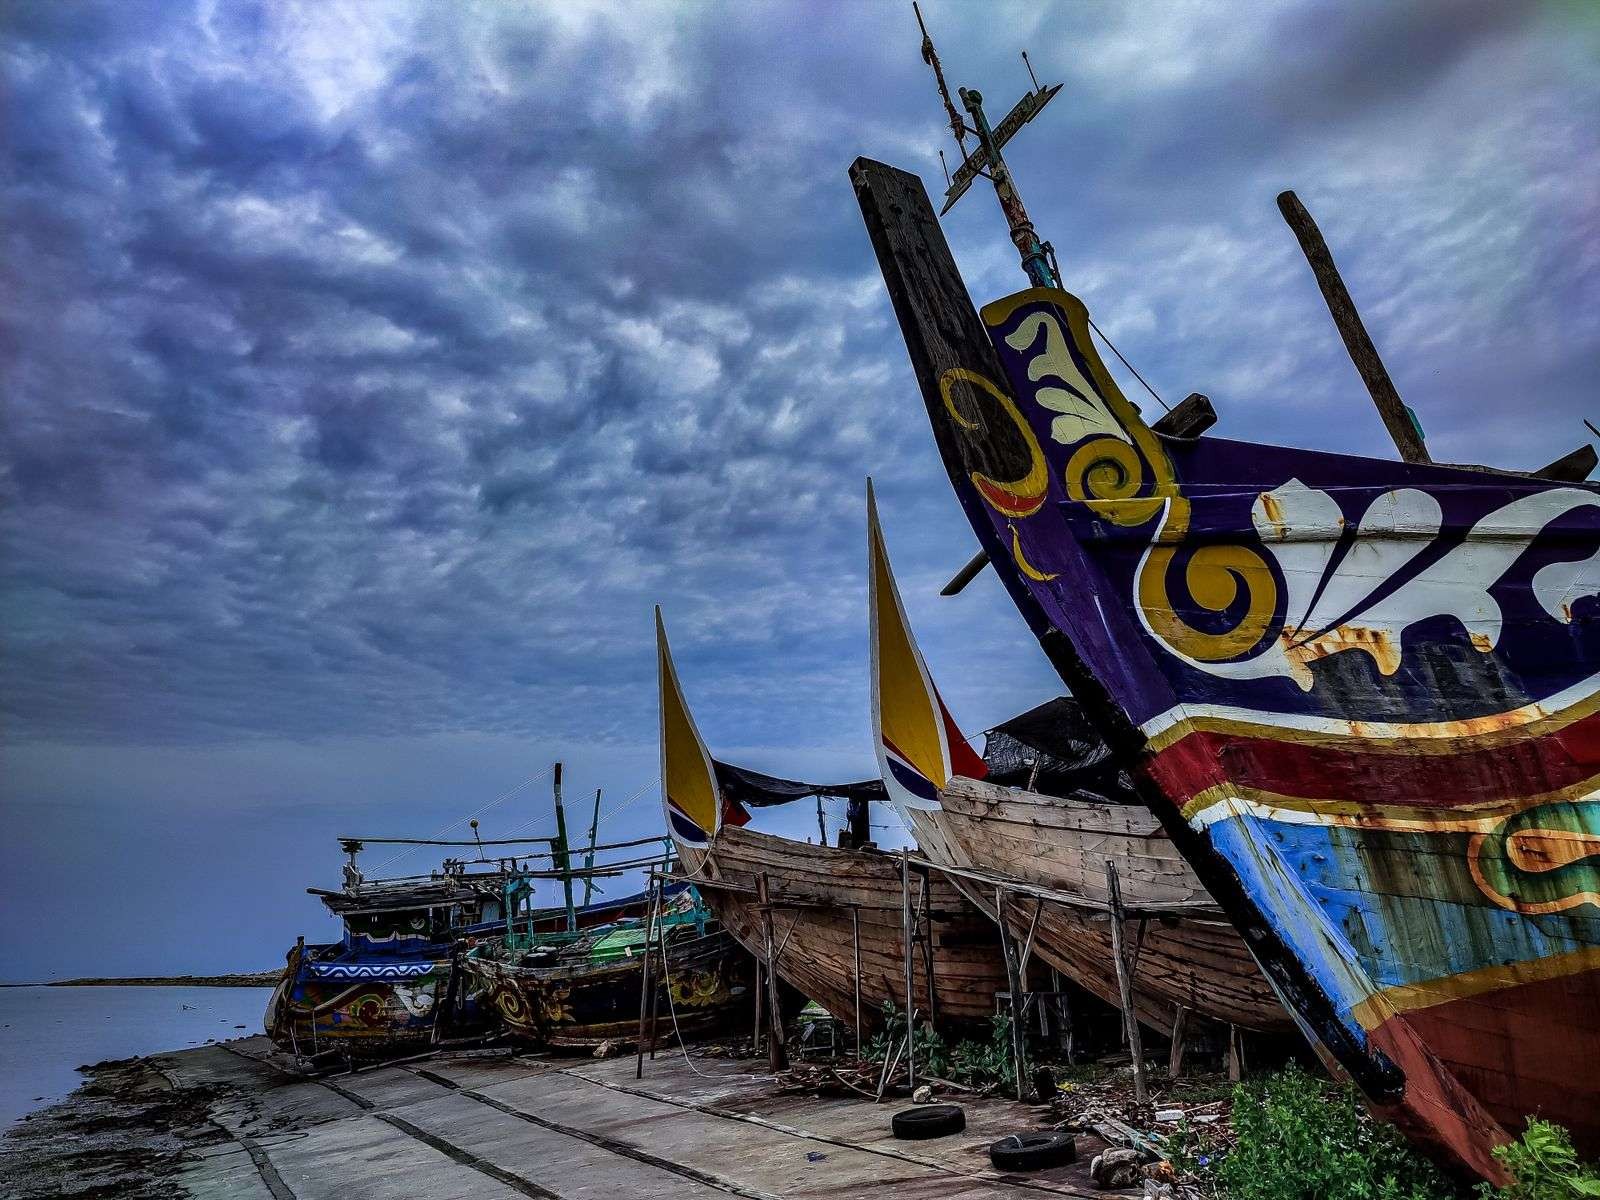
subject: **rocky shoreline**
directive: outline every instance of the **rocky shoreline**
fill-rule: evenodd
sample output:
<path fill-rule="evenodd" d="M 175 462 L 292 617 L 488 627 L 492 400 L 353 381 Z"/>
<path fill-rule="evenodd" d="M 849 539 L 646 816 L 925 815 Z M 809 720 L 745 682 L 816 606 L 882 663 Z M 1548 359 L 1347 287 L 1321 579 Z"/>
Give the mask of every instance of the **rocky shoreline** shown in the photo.
<path fill-rule="evenodd" d="M 161 1071 L 158 1058 L 109 1060 L 81 1068 L 88 1081 L 61 1102 L 27 1115 L 0 1139 L 0 1194 L 20 1200 L 44 1200 L 56 1197 L 91 1200 L 102 1197 L 167 1198 L 181 1191 L 174 1178 L 185 1162 L 209 1146 L 229 1141 L 227 1134 L 210 1121 L 209 1112 L 220 1091 L 214 1087 L 176 1084 Z"/>

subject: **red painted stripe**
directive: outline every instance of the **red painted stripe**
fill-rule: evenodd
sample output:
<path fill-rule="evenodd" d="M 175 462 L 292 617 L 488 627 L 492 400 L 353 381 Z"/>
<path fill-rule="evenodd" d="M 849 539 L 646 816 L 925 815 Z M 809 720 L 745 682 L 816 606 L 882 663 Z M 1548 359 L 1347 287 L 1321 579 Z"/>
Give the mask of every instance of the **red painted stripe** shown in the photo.
<path fill-rule="evenodd" d="M 1297 798 L 1394 804 L 1444 810 L 1561 790 L 1594 778 L 1600 768 L 1600 716 L 1600 711 L 1542 736 L 1444 754 L 1365 749 L 1357 738 L 1341 745 L 1203 730 L 1191 732 L 1153 757 L 1147 770 L 1173 802 L 1181 806 L 1202 790 L 1223 782 Z"/>
<path fill-rule="evenodd" d="M 974 751 L 959 729 L 936 691 L 935 695 L 944 725 L 953 774 L 974 779 L 983 779 L 987 777 L 987 766 L 983 759 Z"/>

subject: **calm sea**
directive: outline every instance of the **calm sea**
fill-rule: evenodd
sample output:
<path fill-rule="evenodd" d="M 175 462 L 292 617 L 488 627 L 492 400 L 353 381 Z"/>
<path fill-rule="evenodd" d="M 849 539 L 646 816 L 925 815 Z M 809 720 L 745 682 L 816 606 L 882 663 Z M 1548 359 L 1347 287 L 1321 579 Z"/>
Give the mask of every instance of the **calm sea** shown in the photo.
<path fill-rule="evenodd" d="M 104 1060 L 140 1056 L 260 1033 L 270 988 L 231 988 L 106 986 L 102 987 L 0 987 L 0 1129 L 8 1128 L 22 1115 L 64 1097 L 84 1081 L 74 1068 Z"/>

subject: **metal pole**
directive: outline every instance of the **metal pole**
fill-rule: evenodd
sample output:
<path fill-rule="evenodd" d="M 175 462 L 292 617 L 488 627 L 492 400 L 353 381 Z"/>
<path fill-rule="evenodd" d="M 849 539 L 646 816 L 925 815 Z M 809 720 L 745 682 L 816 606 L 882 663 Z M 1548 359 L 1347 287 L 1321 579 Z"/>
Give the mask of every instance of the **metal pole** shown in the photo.
<path fill-rule="evenodd" d="M 1123 938 L 1124 914 L 1116 865 L 1112 860 L 1106 860 L 1106 872 L 1111 921 L 1112 947 L 1123 1013 L 1124 1025 L 1133 1063 L 1135 1099 L 1141 1105 L 1147 1101 L 1146 1077 L 1140 1030 L 1133 1003 L 1132 981 L 1124 951 Z"/>
<path fill-rule="evenodd" d="M 574 932 L 577 927 L 567 833 L 562 797 L 562 764 L 558 761 L 554 767 L 554 806 L 557 824 L 557 835 L 552 849 L 554 865 L 562 874 L 567 932 Z"/>
<path fill-rule="evenodd" d="M 591 902 L 594 859 L 596 847 L 602 789 L 596 788 L 594 806 L 588 838 L 588 849 L 586 857 L 586 872 L 584 880 L 584 905 L 586 906 Z"/>
<path fill-rule="evenodd" d="M 1008 224 L 1010 236 L 1019 253 L 1024 271 L 1034 286 L 1055 288 L 1060 285 L 1051 268 L 1045 251 L 1026 212 L 982 108 L 982 96 L 977 90 L 961 88 L 959 92 L 963 105 L 972 116 L 979 140 L 988 162 L 990 178 Z"/>
<path fill-rule="evenodd" d="M 1404 462 L 1427 463 L 1432 461 L 1412 415 L 1399 396 L 1351 298 L 1319 228 L 1293 191 L 1285 191 L 1277 197 L 1278 208 L 1296 237 L 1311 268 L 1343 342 Z"/>

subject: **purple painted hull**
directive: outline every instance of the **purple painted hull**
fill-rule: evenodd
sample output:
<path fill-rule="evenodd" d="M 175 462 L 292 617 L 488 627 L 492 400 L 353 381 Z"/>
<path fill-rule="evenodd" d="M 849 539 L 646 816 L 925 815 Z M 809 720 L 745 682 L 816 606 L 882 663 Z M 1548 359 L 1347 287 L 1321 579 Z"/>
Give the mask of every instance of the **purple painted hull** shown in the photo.
<path fill-rule="evenodd" d="M 1187 442 L 1156 435 L 1120 392 L 1092 345 L 1082 304 L 1062 291 L 1029 290 L 972 313 L 946 250 L 903 174 L 858 162 L 856 183 L 952 483 L 1007 588 L 1068 684 L 1097 710 L 1108 739 L 1136 769 L 1147 800 L 1250 944 L 1269 979 L 1326 1056 L 1407 1127 L 1455 1162 L 1490 1178 L 1500 1172 L 1488 1152 L 1535 1114 L 1566 1123 L 1587 1151 L 1600 1150 L 1600 855 L 1600 489 L 1499 472 L 1406 464 L 1206 438 Z"/>

